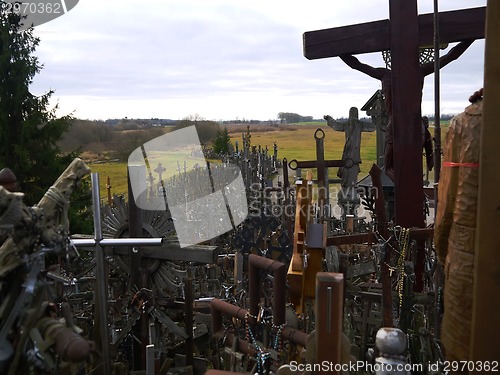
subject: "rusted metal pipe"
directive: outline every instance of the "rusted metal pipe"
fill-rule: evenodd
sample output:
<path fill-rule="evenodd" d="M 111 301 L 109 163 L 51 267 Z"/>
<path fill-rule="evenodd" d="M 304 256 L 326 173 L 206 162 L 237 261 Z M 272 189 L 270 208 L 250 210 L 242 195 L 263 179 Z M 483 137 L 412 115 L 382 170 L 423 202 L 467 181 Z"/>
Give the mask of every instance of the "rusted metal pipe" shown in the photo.
<path fill-rule="evenodd" d="M 223 331 L 219 331 L 215 333 L 214 332 L 213 337 L 217 340 L 224 340 L 224 346 L 229 347 L 235 347 L 238 352 L 252 356 L 256 356 L 257 352 L 253 346 L 246 340 L 238 338 L 238 337 L 231 333 L 227 333 Z M 235 340 L 238 340 L 235 346 Z"/>
<path fill-rule="evenodd" d="M 281 334 L 282 338 L 296 345 L 302 346 L 302 347 L 306 348 L 306 344 L 308 336 L 308 334 L 290 327 L 286 326 L 286 328 L 285 326 L 281 332 Z"/>
<path fill-rule="evenodd" d="M 249 280 L 252 280 L 249 284 L 249 295 L 250 313 L 253 318 L 258 315 L 258 307 L 260 300 L 260 276 L 258 270 L 262 269 L 273 274 L 274 278 L 273 283 L 273 323 L 275 326 L 279 326 L 285 323 L 285 316 L 286 294 L 285 296 L 286 274 L 287 270 L 285 264 L 278 261 L 259 256 L 254 254 L 249 254 Z"/>
<path fill-rule="evenodd" d="M 247 341 L 243 339 L 237 338 L 234 334 L 223 332 L 225 331 L 221 330 L 213 333 L 213 337 L 218 340 L 224 339 L 224 344 L 228 347 L 232 347 L 236 338 L 238 341 L 237 350 L 242 353 L 252 355 L 252 356 L 257 353 L 253 346 Z M 285 327 L 281 332 L 281 337 L 286 340 L 294 344 L 305 348 L 308 336 L 308 334 L 289 327 Z"/>
<path fill-rule="evenodd" d="M 241 320 L 244 320 L 246 315 L 248 312 L 247 310 L 239 307 L 218 299 L 213 299 L 210 303 L 211 310 L 212 326 L 212 331 L 214 334 L 219 331 L 223 331 L 224 329 L 222 322 L 222 314 L 228 315 L 232 317 L 235 317 Z"/>
<path fill-rule="evenodd" d="M 232 345 L 233 341 L 231 334 L 225 334 L 222 322 L 222 315 L 225 314 L 243 321 L 248 312 L 247 310 L 218 299 L 214 299 L 210 302 L 212 322 L 212 336 L 219 339 L 226 337 L 226 344 Z M 296 345 L 299 345 L 305 348 L 308 334 L 290 327 L 285 326 L 281 331 L 282 338 Z M 246 353 L 250 351 L 244 347 L 250 345 L 247 341 L 239 339 L 238 347 L 240 351 Z"/>

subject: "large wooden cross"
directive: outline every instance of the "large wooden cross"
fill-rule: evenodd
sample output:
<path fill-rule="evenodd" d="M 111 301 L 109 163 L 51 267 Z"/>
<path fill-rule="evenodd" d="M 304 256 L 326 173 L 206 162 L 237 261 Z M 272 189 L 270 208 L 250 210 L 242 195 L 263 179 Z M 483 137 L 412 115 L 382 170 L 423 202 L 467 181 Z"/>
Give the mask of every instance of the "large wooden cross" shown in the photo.
<path fill-rule="evenodd" d="M 394 130 L 394 155 L 396 223 L 405 227 L 424 227 L 423 198 L 424 200 L 423 186 L 421 111 L 421 83 L 419 83 L 419 47 L 433 45 L 433 14 L 418 15 L 417 0 L 389 0 L 390 19 L 354 25 L 307 32 L 303 36 L 305 58 L 312 59 L 334 57 L 344 54 L 357 54 L 391 50 L 392 86 L 392 107 Z M 485 7 L 439 13 L 440 42 L 445 43 L 484 38 Z"/>

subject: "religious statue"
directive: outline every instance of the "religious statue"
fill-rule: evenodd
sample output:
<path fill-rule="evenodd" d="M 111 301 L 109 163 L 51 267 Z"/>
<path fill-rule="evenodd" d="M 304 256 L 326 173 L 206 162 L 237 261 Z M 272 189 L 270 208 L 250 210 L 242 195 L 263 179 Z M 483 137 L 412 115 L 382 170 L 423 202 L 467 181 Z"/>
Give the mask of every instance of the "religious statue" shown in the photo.
<path fill-rule="evenodd" d="M 427 171 L 431 171 L 434 166 L 434 152 L 433 147 L 432 136 L 429 130 L 429 120 L 427 116 L 422 116 L 422 142 L 425 153 Z"/>
<path fill-rule="evenodd" d="M 385 155 L 384 162 L 385 172 L 394 182 L 393 136 L 392 105 L 392 71 L 387 68 L 376 68 L 366 64 L 361 63 L 357 58 L 351 55 L 345 54 L 339 57 L 350 67 L 381 81 L 383 94 L 386 102 L 386 110 L 389 119 L 385 139 Z M 467 40 L 461 42 L 455 46 L 446 54 L 439 59 L 439 66 L 443 67 L 460 57 L 473 42 L 473 40 Z M 434 61 L 420 65 L 420 85 L 422 91 L 424 83 L 424 78 L 428 75 L 434 72 Z"/>
<path fill-rule="evenodd" d="M 360 152 L 361 136 L 361 132 L 372 132 L 375 130 L 375 126 L 371 122 L 361 121 L 358 117 L 358 109 L 355 107 L 350 108 L 349 117 L 346 122 L 341 122 L 334 120 L 330 115 L 325 115 L 324 118 L 327 122 L 328 126 L 337 131 L 344 131 L 346 141 L 343 152 L 342 158 L 345 162 L 345 167 L 339 167 L 337 175 L 341 180 L 341 186 L 347 188 L 353 187 L 355 186 L 360 169 L 359 165 L 361 162 Z"/>
<path fill-rule="evenodd" d="M 445 284 L 444 295 L 444 312 L 441 335 L 441 340 L 444 346 L 446 359 L 450 361 L 466 361 L 470 359 L 469 354 L 471 329 L 475 247 L 475 235 L 479 174 L 480 140 L 482 117 L 482 89 L 468 99 L 473 103 L 451 120 L 444 144 L 444 154 L 438 192 L 438 204 L 435 221 L 434 242 L 439 263 L 444 265 Z"/>
<path fill-rule="evenodd" d="M 352 107 L 349 112 L 349 119 L 345 122 L 341 122 L 334 120 L 330 115 L 325 115 L 324 118 L 327 122 L 328 126 L 337 131 L 344 131 L 346 141 L 344 147 L 342 158 L 344 165 L 338 169 L 337 175 L 341 180 L 341 190 L 338 195 L 339 202 L 343 209 L 343 214 L 352 214 L 356 215 L 355 207 L 359 205 L 359 197 L 355 188 L 360 170 L 359 164 L 361 163 L 360 150 L 362 132 L 371 132 L 375 131 L 375 127 L 373 123 L 359 120 L 358 115 L 358 108 Z"/>
<path fill-rule="evenodd" d="M 36 368 L 37 373 L 53 373 L 56 366 L 66 363 L 85 362 L 90 356 L 93 344 L 80 336 L 78 327 L 72 325 L 72 317 L 69 305 L 63 308 L 64 319 L 57 319 L 57 310 L 54 304 L 43 301 L 43 296 L 49 295 L 45 284 L 38 281 L 39 275 L 47 273 L 49 269 L 44 269 L 45 257 L 47 253 L 70 257 L 68 208 L 70 196 L 90 169 L 81 159 L 75 159 L 35 206 L 29 207 L 22 203 L 23 193 L 17 191 L 17 180 L 13 172 L 7 167 L 0 172 L 0 227 L 8 230 L 0 236 L 0 307 L 0 373 L 10 375 L 28 373 L 30 367 Z M 58 354 L 59 362 L 55 357 L 54 352 Z"/>

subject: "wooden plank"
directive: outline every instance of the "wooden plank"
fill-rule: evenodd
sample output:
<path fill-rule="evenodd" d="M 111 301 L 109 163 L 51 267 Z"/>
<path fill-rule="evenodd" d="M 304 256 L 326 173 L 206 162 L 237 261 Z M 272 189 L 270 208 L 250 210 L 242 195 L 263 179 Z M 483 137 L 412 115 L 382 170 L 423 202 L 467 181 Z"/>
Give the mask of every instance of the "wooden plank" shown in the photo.
<path fill-rule="evenodd" d="M 395 204 L 396 224 L 408 228 L 424 226 L 424 219 L 423 204 L 424 198 L 422 178 L 423 172 L 422 158 L 421 101 L 423 78 L 419 65 L 417 4 L 416 0 L 404 1 L 390 0 L 391 35 L 392 99 L 394 143 Z"/>
<path fill-rule="evenodd" d="M 381 20 L 366 23 L 306 32 L 303 35 L 303 42 L 304 56 L 309 60 L 338 56 L 342 54 L 356 54 L 376 52 L 390 49 L 390 20 Z M 441 43 L 449 43 L 469 39 L 484 39 L 484 31 L 486 7 L 468 9 L 443 12 L 439 14 L 440 39 Z M 433 13 L 418 15 L 419 39 L 420 46 L 433 46 Z"/>
<path fill-rule="evenodd" d="M 335 246 L 351 244 L 361 244 L 366 243 L 371 244 L 376 242 L 376 235 L 372 232 L 368 232 L 364 233 L 359 233 L 347 235 L 338 235 L 327 238 L 326 246 L 330 246 L 335 245 Z M 432 239 L 434 234 L 434 228 L 410 228 L 410 238 L 414 240 L 421 240 Z"/>
<path fill-rule="evenodd" d="M 355 54 L 375 52 L 383 50 L 388 50 L 390 47 L 389 24 L 389 20 L 377 21 L 321 30 L 305 32 L 303 35 L 303 52 L 305 57 L 310 60 L 338 56 L 341 54 Z"/>
<path fill-rule="evenodd" d="M 291 169 L 294 170 L 298 168 L 305 169 L 317 169 L 319 164 L 317 160 L 307 161 L 299 161 L 293 160 L 289 163 L 291 164 Z M 323 160 L 323 167 L 325 168 L 329 168 L 345 166 L 343 160 Z"/>
<path fill-rule="evenodd" d="M 442 12 L 439 13 L 439 34 L 440 43 L 450 43 L 457 42 L 469 39 L 483 39 L 485 35 L 486 6 L 461 10 Z M 419 29 L 419 42 L 420 46 L 432 46 L 434 37 L 433 32 L 433 14 L 428 14 L 420 15 L 418 19 Z"/>
<path fill-rule="evenodd" d="M 218 246 L 202 245 L 195 245 L 183 248 L 181 248 L 178 242 L 164 240 L 161 246 L 157 246 L 141 245 L 139 251 L 142 257 L 163 259 L 167 260 L 188 261 L 209 264 L 216 264 L 218 256 L 220 252 Z M 119 245 L 113 246 L 107 242 L 104 246 L 106 255 L 129 255 L 129 249 Z M 77 245 L 79 249 L 83 249 L 89 251 L 95 251 L 95 240 L 91 240 L 84 244 L 80 243 Z M 106 242 L 105 238 L 102 243 Z M 140 241 L 144 239 L 139 239 Z"/>
<path fill-rule="evenodd" d="M 424 196 L 422 179 L 423 175 L 421 101 L 424 77 L 419 65 L 418 23 L 417 10 L 417 0 L 403 2 L 396 0 L 390 0 L 391 36 L 392 101 L 393 145 L 395 188 L 395 223 L 405 228 L 424 227 L 425 223 L 425 217 L 423 208 Z M 415 266 L 416 281 L 414 287 L 416 291 L 423 291 L 424 253 L 423 242 L 417 244 L 417 258 Z"/>
<path fill-rule="evenodd" d="M 410 231 L 410 239 L 415 240 L 423 240 L 432 239 L 434 235 L 434 228 L 411 228 Z"/>
<path fill-rule="evenodd" d="M 335 245 L 336 246 L 348 244 L 374 243 L 376 239 L 374 233 L 369 232 L 367 233 L 356 234 L 348 235 L 341 235 L 330 237 L 328 237 L 326 241 L 326 245 L 329 246 Z"/>
<path fill-rule="evenodd" d="M 209 264 L 216 264 L 219 252 L 219 248 L 215 246 L 195 245 L 183 248 L 180 247 L 178 243 L 174 242 L 168 243 L 168 242 L 160 246 L 144 246 L 140 248 L 141 257 L 160 259 L 180 261 L 195 262 Z M 121 248 L 113 248 L 108 250 L 109 254 L 128 255 L 128 250 Z"/>
<path fill-rule="evenodd" d="M 500 308 L 500 237 L 496 232 L 500 225 L 500 196 L 498 192 L 500 188 L 500 181 L 497 174 L 500 169 L 500 129 L 498 125 L 498 119 L 500 115 L 500 107 L 498 103 L 500 99 L 500 50 L 498 46 L 500 42 L 500 3 L 496 0 L 488 0 L 488 15 L 486 32 L 483 119 L 481 141 L 479 192 L 476 233 L 474 275 L 474 288 L 470 356 L 470 360 L 483 362 L 499 360 L 499 353 L 498 346 L 494 344 L 500 335 L 500 319 L 496 319 L 496 313 Z M 484 371 L 477 371 L 474 373 L 484 373 Z"/>

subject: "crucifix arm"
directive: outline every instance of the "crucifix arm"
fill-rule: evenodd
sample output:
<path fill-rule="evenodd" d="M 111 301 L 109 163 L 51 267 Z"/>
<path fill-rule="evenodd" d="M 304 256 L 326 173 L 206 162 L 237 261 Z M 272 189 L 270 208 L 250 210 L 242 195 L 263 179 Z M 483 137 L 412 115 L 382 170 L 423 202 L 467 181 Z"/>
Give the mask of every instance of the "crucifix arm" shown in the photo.
<path fill-rule="evenodd" d="M 352 68 L 370 76 L 371 77 L 376 79 L 381 80 L 386 72 L 386 68 L 375 68 L 369 65 L 362 63 L 355 57 L 347 54 L 343 54 L 339 56 L 345 64 Z"/>
<path fill-rule="evenodd" d="M 447 65 L 451 62 L 459 58 L 467 49 L 474 41 L 473 39 L 470 40 L 462 41 L 451 49 L 451 50 L 439 59 L 439 64 L 440 68 L 441 68 Z M 430 62 L 422 65 L 422 72 L 424 76 L 426 76 L 434 72 L 434 62 Z"/>
<path fill-rule="evenodd" d="M 327 122 L 327 125 L 333 129 L 337 131 L 344 131 L 344 123 L 340 122 L 339 122 L 334 119 L 329 115 L 325 115 L 324 118 Z"/>

